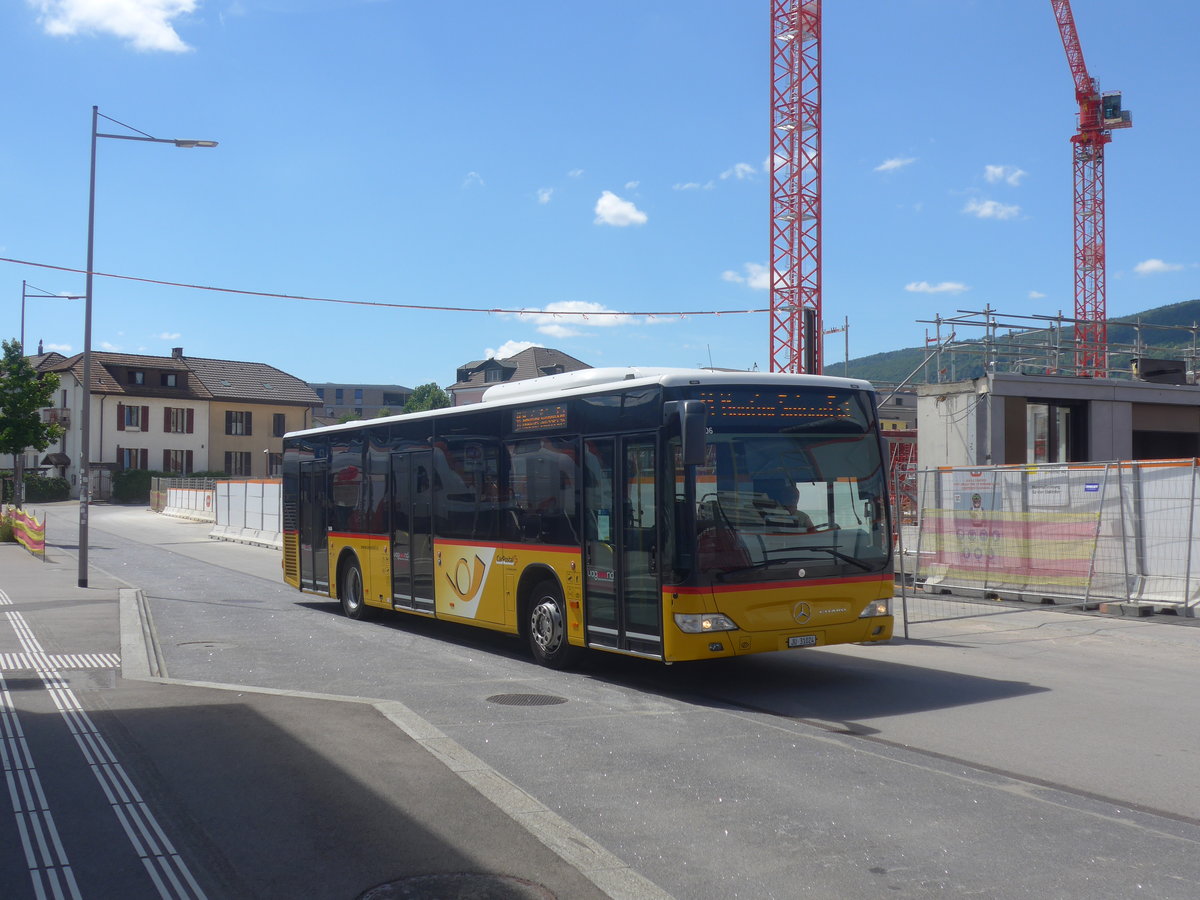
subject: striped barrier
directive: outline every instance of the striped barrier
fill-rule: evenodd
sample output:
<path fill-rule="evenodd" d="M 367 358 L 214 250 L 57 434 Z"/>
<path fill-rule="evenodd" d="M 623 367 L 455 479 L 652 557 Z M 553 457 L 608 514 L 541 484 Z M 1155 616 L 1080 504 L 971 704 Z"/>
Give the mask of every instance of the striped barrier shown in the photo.
<path fill-rule="evenodd" d="M 12 523 L 14 534 L 16 541 L 27 549 L 32 554 L 44 560 L 45 556 L 45 522 L 40 522 L 31 514 L 12 506 L 8 506 L 4 510 L 3 517 Z"/>

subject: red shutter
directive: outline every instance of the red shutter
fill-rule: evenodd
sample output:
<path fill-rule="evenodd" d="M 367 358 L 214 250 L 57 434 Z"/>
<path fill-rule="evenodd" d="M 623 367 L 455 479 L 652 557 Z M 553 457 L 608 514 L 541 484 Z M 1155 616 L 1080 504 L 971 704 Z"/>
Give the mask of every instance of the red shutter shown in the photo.
<path fill-rule="evenodd" d="M 141 406 L 141 431 L 146 432 L 150 431 L 149 412 L 149 406 Z"/>
<path fill-rule="evenodd" d="M 188 408 L 186 412 L 186 433 L 190 434 L 194 432 L 194 409 Z"/>
<path fill-rule="evenodd" d="M 163 429 L 164 433 L 170 433 L 171 429 L 171 408 L 164 408 L 164 412 Z"/>
<path fill-rule="evenodd" d="M 123 404 L 118 403 L 117 408 L 117 429 L 121 431 L 125 430 L 125 408 Z"/>
<path fill-rule="evenodd" d="M 193 463 L 193 451 L 189 449 L 185 451 L 185 463 L 184 474 L 191 474 L 194 468 Z"/>
<path fill-rule="evenodd" d="M 149 470 L 148 459 L 148 449 L 142 448 L 139 453 L 140 461 L 139 468 L 143 470 Z"/>

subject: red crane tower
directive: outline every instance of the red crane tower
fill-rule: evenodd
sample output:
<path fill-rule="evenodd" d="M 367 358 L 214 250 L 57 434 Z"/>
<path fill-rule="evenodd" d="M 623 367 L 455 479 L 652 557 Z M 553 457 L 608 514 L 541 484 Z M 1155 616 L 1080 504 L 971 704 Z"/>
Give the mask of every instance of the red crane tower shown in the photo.
<path fill-rule="evenodd" d="M 1071 71 L 1079 106 L 1078 131 L 1072 136 L 1074 184 L 1074 262 L 1076 369 L 1079 375 L 1102 378 L 1106 373 L 1105 218 L 1104 180 L 1104 145 L 1111 141 L 1111 129 L 1131 127 L 1131 112 L 1122 110 L 1120 92 L 1100 92 L 1098 82 L 1088 75 L 1069 0 L 1050 0 Z"/>
<path fill-rule="evenodd" d="M 771 170 L 770 371 L 822 373 L 821 281 L 820 62 L 821 0 L 771 0 Z"/>

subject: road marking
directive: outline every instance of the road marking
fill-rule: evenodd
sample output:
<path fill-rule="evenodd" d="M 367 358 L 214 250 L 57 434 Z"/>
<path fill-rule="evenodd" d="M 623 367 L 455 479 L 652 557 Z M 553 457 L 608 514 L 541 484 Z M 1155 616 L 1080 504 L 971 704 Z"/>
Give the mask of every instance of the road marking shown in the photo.
<path fill-rule="evenodd" d="M 112 653 L 56 654 L 43 655 L 39 657 L 24 653 L 0 653 L 0 671 L 9 672 L 34 669 L 40 667 L 57 670 L 72 669 L 108 669 L 120 667 L 120 654 Z"/>
<path fill-rule="evenodd" d="M 21 613 L 7 610 L 4 615 L 16 634 L 24 652 L 20 655 L 38 675 L 71 733 L 130 842 L 162 898 L 168 900 L 204 900 L 205 895 L 107 742 L 53 662 L 58 655 L 46 654 Z M 0 605 L 12 605 L 1 602 L 6 598 L 0 591 Z M 55 892 L 54 897 L 66 896 Z M 76 890 L 72 897 L 80 896 Z"/>

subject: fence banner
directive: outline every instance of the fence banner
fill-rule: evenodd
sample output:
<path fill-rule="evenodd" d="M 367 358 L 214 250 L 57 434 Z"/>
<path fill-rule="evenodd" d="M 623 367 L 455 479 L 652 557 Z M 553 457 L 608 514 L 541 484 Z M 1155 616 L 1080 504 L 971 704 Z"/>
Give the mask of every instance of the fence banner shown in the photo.
<path fill-rule="evenodd" d="M 4 511 L 4 517 L 12 522 L 16 540 L 35 556 L 45 560 L 45 522 L 40 522 L 30 513 L 12 506 L 7 506 Z"/>

